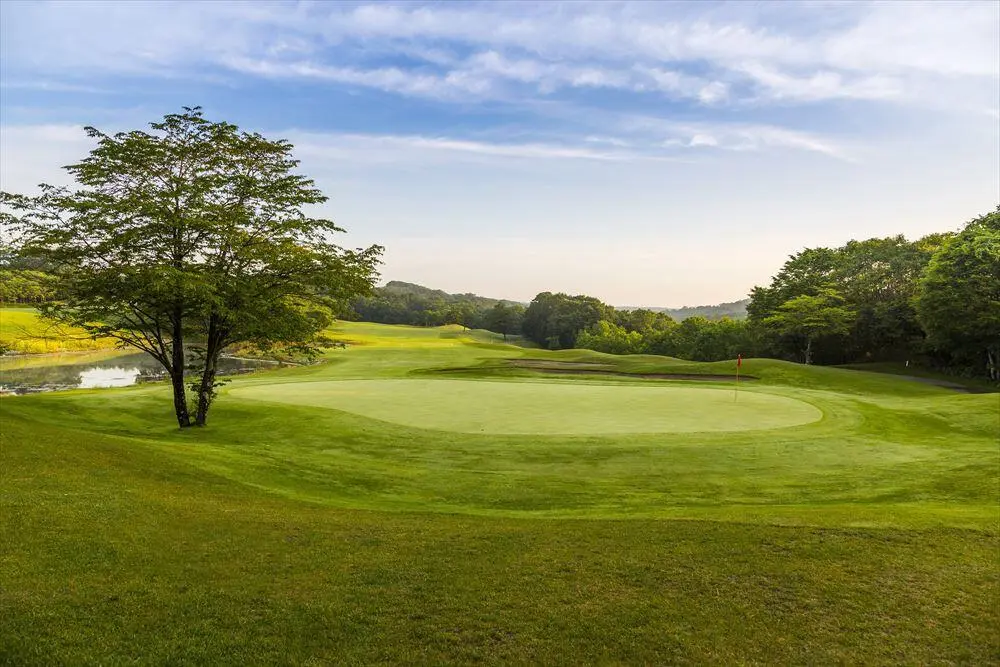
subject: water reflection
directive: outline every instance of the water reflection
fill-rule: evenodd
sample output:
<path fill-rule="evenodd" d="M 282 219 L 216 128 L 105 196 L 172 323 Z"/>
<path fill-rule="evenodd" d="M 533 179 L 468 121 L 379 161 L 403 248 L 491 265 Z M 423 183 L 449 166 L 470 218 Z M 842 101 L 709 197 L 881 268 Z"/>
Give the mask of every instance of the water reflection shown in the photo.
<path fill-rule="evenodd" d="M 129 386 L 137 383 L 162 380 L 166 377 L 163 367 L 153 358 L 145 354 L 123 354 L 97 359 L 82 359 L 78 356 L 64 355 L 45 359 L 46 365 L 0 370 L 0 392 L 21 394 L 81 388 L 96 388 Z M 219 360 L 219 375 L 230 375 L 251 372 L 259 369 L 279 366 L 278 362 L 240 358 L 224 357 Z"/>
<path fill-rule="evenodd" d="M 136 383 L 141 373 L 139 367 L 125 368 L 116 366 L 111 368 L 92 367 L 80 372 L 78 388 L 99 388 L 128 386 Z"/>

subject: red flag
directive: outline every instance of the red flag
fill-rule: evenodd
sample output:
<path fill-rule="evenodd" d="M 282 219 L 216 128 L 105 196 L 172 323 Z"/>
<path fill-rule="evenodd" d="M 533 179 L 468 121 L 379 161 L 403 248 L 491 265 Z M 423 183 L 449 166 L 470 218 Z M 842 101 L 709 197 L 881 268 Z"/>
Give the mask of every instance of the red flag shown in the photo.
<path fill-rule="evenodd" d="M 742 361 L 742 355 L 740 354 L 738 354 L 737 362 L 737 366 L 738 368 L 741 367 Z"/>

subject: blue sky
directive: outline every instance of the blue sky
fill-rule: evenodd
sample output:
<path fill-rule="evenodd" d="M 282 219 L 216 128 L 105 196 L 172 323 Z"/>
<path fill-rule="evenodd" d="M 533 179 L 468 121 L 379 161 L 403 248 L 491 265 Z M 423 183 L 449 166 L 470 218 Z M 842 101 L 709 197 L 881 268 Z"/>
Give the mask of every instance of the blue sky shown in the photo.
<path fill-rule="evenodd" d="M 323 210 L 349 231 L 342 244 L 387 246 L 383 277 L 523 301 L 544 290 L 591 294 L 618 305 L 691 305 L 743 298 L 753 285 L 766 282 L 788 255 L 805 247 L 901 233 L 911 237 L 954 228 L 1000 203 L 1000 2 L 930 2 L 464 3 L 202 2 L 26 3 L 4 0 L 0 10 L 0 183 L 7 190 L 29 191 L 39 182 L 64 182 L 59 166 L 81 157 L 89 147 L 81 125 L 111 130 L 135 128 L 186 105 L 203 105 L 208 116 L 293 141 L 303 168 L 331 198 Z"/>

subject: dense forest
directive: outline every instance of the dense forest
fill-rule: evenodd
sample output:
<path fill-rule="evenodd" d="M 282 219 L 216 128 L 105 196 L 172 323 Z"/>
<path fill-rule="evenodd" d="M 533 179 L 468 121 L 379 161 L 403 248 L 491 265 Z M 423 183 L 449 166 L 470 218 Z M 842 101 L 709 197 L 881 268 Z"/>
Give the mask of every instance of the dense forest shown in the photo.
<path fill-rule="evenodd" d="M 911 242 L 902 236 L 851 241 L 838 248 L 807 248 L 791 256 L 767 285 L 752 288 L 748 300 L 685 309 L 615 308 L 591 296 L 541 292 L 528 305 L 470 294 L 452 294 L 396 280 L 355 301 L 344 317 L 382 323 L 433 326 L 452 324 L 492 330 L 507 337 L 515 334 L 547 349 L 585 348 L 616 354 L 649 353 L 700 361 L 731 359 L 738 355 L 780 358 L 804 363 L 837 364 L 882 361 L 910 361 L 939 370 L 1000 378 L 1000 209 L 969 221 L 960 232 L 932 234 Z M 49 275 L 41 267 L 28 265 L 8 254 L 0 267 L 0 301 L 7 303 L 40 303 L 54 298 Z"/>
<path fill-rule="evenodd" d="M 910 242 L 902 236 L 853 241 L 837 248 L 809 248 L 792 255 L 767 286 L 757 286 L 751 291 L 746 320 L 689 318 L 679 323 L 649 311 L 615 311 L 587 297 L 540 294 L 526 311 L 524 335 L 547 347 L 576 346 L 614 353 L 653 353 L 704 361 L 731 359 L 738 354 L 779 358 L 807 363 L 838 364 L 881 361 L 910 361 L 939 370 L 1000 379 L 1000 207 L 967 223 L 960 232 L 933 234 Z M 527 327 L 540 316 L 548 327 Z"/>
<path fill-rule="evenodd" d="M 487 329 L 504 335 L 505 340 L 510 334 L 521 334 L 521 321 L 525 309 L 524 305 L 515 302 L 483 297 L 471 293 L 453 294 L 402 281 L 391 281 L 384 286 L 375 289 L 373 295 L 358 299 L 353 305 L 353 312 L 344 315 L 353 319 L 388 324 L 401 324 L 419 326 L 439 326 L 447 324 L 459 324 L 466 328 Z"/>

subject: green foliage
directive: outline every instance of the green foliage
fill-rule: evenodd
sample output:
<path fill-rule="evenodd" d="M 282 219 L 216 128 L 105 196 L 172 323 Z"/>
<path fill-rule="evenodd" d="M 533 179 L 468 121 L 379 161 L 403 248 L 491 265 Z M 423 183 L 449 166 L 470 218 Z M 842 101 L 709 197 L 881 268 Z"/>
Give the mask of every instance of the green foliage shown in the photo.
<path fill-rule="evenodd" d="M 505 342 L 509 335 L 520 333 L 524 319 L 525 309 L 522 305 L 514 303 L 498 302 L 486 313 L 484 320 L 484 328 L 503 335 Z"/>
<path fill-rule="evenodd" d="M 737 355 L 754 356 L 758 349 L 755 332 L 746 320 L 735 320 L 727 318 L 712 320 L 700 316 L 690 317 L 677 324 L 664 314 L 641 309 L 632 311 L 619 311 L 615 313 L 615 323 L 603 320 L 596 325 L 580 333 L 576 341 L 577 347 L 615 354 L 654 354 L 696 361 L 716 361 L 735 359 Z"/>
<path fill-rule="evenodd" d="M 855 313 L 845 306 L 843 297 L 831 289 L 820 289 L 816 296 L 802 295 L 790 299 L 778 307 L 778 312 L 763 320 L 763 324 L 784 338 L 804 340 L 804 363 L 808 364 L 812 363 L 812 347 L 815 340 L 822 337 L 842 336 L 848 333 L 856 317 Z"/>
<path fill-rule="evenodd" d="M 8 269 L 0 269 L 0 304 L 38 304 L 50 301 L 55 297 L 55 285 L 56 279 L 50 274 L 41 271 Z"/>
<path fill-rule="evenodd" d="M 602 320 L 612 320 L 614 316 L 614 309 L 593 297 L 582 295 L 571 296 L 561 293 L 544 292 L 537 295 L 526 309 L 522 326 L 523 333 L 529 339 L 548 349 L 567 349 L 575 347 L 577 336 L 583 331 L 595 325 Z"/>
<path fill-rule="evenodd" d="M 589 330 L 581 331 L 576 340 L 576 347 L 614 354 L 638 354 L 644 350 L 644 341 L 643 334 L 638 331 L 630 330 L 605 320 L 601 320 Z"/>
<path fill-rule="evenodd" d="M 240 131 L 234 124 L 207 121 L 198 107 L 151 124 L 152 133 L 139 130 L 109 135 L 89 126 L 86 131 L 98 144 L 82 162 L 66 167 L 80 189 L 45 187 L 38 198 L 4 193 L 0 202 L 15 213 L 3 213 L 4 221 L 19 233 L 19 255 L 39 258 L 53 268 L 59 300 L 42 307 L 47 318 L 83 329 L 95 337 L 107 336 L 149 353 L 163 365 L 173 381 L 175 410 L 180 426 L 190 425 L 184 384 L 185 340 L 195 339 L 202 352 L 196 422 L 203 425 L 216 389 L 216 360 L 227 345 L 246 342 L 264 348 L 277 344 L 308 348 L 320 331 L 356 296 L 372 287 L 381 247 L 349 251 L 330 242 L 331 235 L 343 231 L 331 221 L 307 216 L 304 208 L 327 201 L 311 180 L 293 172 L 297 166 L 290 143 Z"/>
<path fill-rule="evenodd" d="M 958 235 L 948 241 L 934 256 L 921 283 L 916 303 L 920 322 L 926 331 L 929 345 L 938 352 L 948 356 L 952 364 L 969 368 L 978 374 L 987 374 L 992 380 L 1000 380 L 1000 207 L 995 211 L 971 220 Z"/>
<path fill-rule="evenodd" d="M 711 320 L 701 317 L 691 317 L 671 328 L 647 336 L 643 348 L 646 353 L 662 355 L 697 361 L 718 361 L 736 358 L 740 353 L 744 356 L 757 356 L 757 346 L 753 330 L 746 320 L 734 320 L 726 318 L 718 320 Z"/>
<path fill-rule="evenodd" d="M 691 317 L 703 317 L 710 320 L 727 318 L 732 319 L 746 319 L 749 299 L 743 299 L 733 302 L 726 302 L 713 305 L 691 306 L 679 308 L 660 308 L 656 310 L 679 322 Z"/>
<path fill-rule="evenodd" d="M 821 363 L 841 363 L 881 360 L 908 359 L 918 354 L 923 347 L 923 332 L 917 320 L 913 302 L 918 289 L 919 279 L 933 254 L 947 238 L 947 234 L 932 234 L 911 243 L 901 236 L 850 242 L 839 248 L 810 248 L 792 256 L 767 287 L 754 287 L 747 310 L 749 318 L 764 337 L 775 328 L 762 326 L 768 318 L 778 316 L 783 305 L 795 298 L 803 296 L 814 297 L 827 290 L 834 290 L 843 298 L 845 306 L 856 314 L 846 335 L 816 339 L 812 351 Z M 768 353 L 785 358 L 798 358 L 805 343 L 801 334 L 766 338 Z"/>
<path fill-rule="evenodd" d="M 614 323 L 630 332 L 635 332 L 645 335 L 657 331 L 669 330 L 675 323 L 666 313 L 641 308 L 632 310 L 616 310 L 614 314 Z"/>
<path fill-rule="evenodd" d="M 472 294 L 452 294 L 401 281 L 391 281 L 383 287 L 375 289 L 372 294 L 355 300 L 352 305 L 355 317 L 363 321 L 388 324 L 403 324 L 415 326 L 438 326 L 454 323 L 470 328 L 488 328 L 487 315 L 490 309 L 501 303 L 513 306 L 513 302 L 482 297 Z M 498 334 L 505 332 L 494 329 Z"/>

